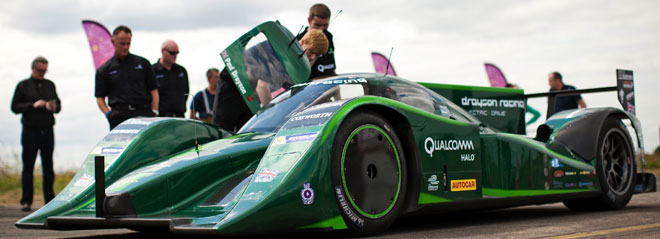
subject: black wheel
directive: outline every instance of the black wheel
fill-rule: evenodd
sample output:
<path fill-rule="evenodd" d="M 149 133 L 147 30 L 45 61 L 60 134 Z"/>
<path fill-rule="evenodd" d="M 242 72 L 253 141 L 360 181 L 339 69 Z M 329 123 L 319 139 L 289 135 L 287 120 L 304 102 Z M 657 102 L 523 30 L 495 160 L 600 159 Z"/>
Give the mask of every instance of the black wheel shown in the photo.
<path fill-rule="evenodd" d="M 407 177 L 404 154 L 399 140 L 389 124 L 376 113 L 369 111 L 357 111 L 350 114 L 341 125 L 333 142 L 332 163 L 332 181 L 339 209 L 349 229 L 354 232 L 364 235 L 373 235 L 385 230 L 394 222 L 401 212 L 405 198 Z"/>
<path fill-rule="evenodd" d="M 636 170 L 635 159 L 633 151 L 633 147 L 627 130 L 620 120 L 613 118 L 608 118 L 604 123 L 599 135 L 596 170 L 601 191 L 601 196 L 593 199 L 568 200 L 564 202 L 567 207 L 574 210 L 580 210 L 599 209 L 614 210 L 624 208 L 630 200 L 634 190 Z"/>

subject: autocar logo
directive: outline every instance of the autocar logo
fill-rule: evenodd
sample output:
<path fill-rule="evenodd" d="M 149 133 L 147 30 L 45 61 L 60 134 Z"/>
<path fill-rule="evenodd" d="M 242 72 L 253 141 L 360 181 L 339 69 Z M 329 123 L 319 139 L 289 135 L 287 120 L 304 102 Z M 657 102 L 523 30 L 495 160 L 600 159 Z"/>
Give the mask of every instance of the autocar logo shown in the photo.
<path fill-rule="evenodd" d="M 472 191 L 476 190 L 476 179 L 465 179 L 461 180 L 451 180 L 450 185 L 451 183 L 451 190 L 452 192 L 457 191 Z"/>

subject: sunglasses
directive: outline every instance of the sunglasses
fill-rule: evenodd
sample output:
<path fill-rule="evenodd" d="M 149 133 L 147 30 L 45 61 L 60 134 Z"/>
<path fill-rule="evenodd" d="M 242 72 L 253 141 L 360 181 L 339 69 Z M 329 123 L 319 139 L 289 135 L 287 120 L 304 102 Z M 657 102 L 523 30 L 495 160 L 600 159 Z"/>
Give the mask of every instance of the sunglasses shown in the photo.
<path fill-rule="evenodd" d="M 179 54 L 179 51 L 172 51 L 164 49 L 165 51 L 172 55 L 176 55 Z"/>

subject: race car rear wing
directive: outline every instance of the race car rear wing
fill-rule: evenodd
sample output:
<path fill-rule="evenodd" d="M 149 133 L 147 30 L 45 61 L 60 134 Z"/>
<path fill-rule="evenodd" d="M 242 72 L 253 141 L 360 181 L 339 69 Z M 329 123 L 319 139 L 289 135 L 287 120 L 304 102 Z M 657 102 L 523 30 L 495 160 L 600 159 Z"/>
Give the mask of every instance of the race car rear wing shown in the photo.
<path fill-rule="evenodd" d="M 547 119 L 548 118 L 555 113 L 555 108 L 556 98 L 559 96 L 565 96 L 586 93 L 592 93 L 612 91 L 618 91 L 618 99 L 624 110 L 633 115 L 637 112 L 635 110 L 634 91 L 633 72 L 629 70 L 616 69 L 617 81 L 617 86 L 606 87 L 577 90 L 557 91 L 541 93 L 528 94 L 524 95 L 525 101 L 530 98 L 548 97 Z"/>

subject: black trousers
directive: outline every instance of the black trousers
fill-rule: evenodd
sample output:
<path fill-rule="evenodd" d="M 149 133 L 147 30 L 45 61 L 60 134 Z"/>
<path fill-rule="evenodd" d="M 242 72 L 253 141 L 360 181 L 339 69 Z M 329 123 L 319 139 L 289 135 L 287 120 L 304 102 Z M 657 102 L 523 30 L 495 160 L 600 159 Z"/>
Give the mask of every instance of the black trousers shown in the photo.
<path fill-rule="evenodd" d="M 131 118 L 141 116 L 148 117 L 152 117 L 156 116 L 152 110 L 148 109 L 144 108 L 146 109 L 127 110 L 121 109 L 113 109 L 107 117 L 108 121 L 110 125 L 110 130 L 114 129 L 115 127 L 124 121 Z"/>
<path fill-rule="evenodd" d="M 23 165 L 22 180 L 22 196 L 21 203 L 26 203 L 31 205 L 33 201 L 33 174 L 36 157 L 38 152 L 40 152 L 43 176 L 43 191 L 45 204 L 47 203 L 55 197 L 53 189 L 54 177 L 53 164 L 54 136 L 52 127 L 46 128 L 33 128 L 23 126 L 21 141 L 23 147 L 22 156 Z"/>

